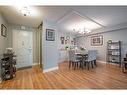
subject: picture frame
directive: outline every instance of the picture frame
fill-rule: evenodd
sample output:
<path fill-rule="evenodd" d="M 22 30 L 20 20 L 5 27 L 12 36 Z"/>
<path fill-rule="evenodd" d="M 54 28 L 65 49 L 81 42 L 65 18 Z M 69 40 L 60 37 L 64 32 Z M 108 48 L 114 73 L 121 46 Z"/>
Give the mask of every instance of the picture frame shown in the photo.
<path fill-rule="evenodd" d="M 61 43 L 62 44 L 64 44 L 65 38 L 64 37 L 60 37 Z"/>
<path fill-rule="evenodd" d="M 67 40 L 65 40 L 65 44 L 67 44 Z"/>
<path fill-rule="evenodd" d="M 76 45 L 76 38 L 73 38 L 74 45 Z"/>
<path fill-rule="evenodd" d="M 49 41 L 55 41 L 55 31 L 52 29 L 46 29 L 46 40 Z"/>
<path fill-rule="evenodd" d="M 70 36 L 66 36 L 66 40 L 70 40 Z"/>
<path fill-rule="evenodd" d="M 3 24 L 1 24 L 1 35 L 4 37 L 8 36 L 7 35 L 7 29 L 5 25 Z"/>
<path fill-rule="evenodd" d="M 91 45 L 94 46 L 99 46 L 103 45 L 103 36 L 102 35 L 98 35 L 96 36 L 92 36 L 91 39 Z"/>

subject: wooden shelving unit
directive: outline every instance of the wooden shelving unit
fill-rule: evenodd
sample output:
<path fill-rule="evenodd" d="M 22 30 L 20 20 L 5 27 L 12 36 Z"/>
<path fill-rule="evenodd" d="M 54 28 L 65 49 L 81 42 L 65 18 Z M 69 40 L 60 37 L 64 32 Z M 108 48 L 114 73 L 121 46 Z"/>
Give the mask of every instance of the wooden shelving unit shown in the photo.
<path fill-rule="evenodd" d="M 112 63 L 119 64 L 120 68 L 121 66 L 121 41 L 116 42 L 108 41 L 107 44 L 107 63 Z"/>

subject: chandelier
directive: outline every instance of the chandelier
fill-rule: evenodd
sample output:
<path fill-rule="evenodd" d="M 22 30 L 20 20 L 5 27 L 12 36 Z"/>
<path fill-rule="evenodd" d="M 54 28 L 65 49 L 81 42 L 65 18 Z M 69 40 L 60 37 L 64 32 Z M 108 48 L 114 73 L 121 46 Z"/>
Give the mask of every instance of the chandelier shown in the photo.
<path fill-rule="evenodd" d="M 74 29 L 73 27 L 73 32 L 76 32 L 82 34 L 87 34 L 91 32 L 91 30 L 84 28 Z"/>

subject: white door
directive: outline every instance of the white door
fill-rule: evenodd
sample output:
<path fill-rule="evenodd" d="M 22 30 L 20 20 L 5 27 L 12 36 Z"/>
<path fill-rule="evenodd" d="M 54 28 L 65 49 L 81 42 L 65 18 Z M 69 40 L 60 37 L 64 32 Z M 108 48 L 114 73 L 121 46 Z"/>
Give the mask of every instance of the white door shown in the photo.
<path fill-rule="evenodd" d="M 30 66 L 32 66 L 33 62 L 33 32 L 27 31 L 17 30 L 13 30 L 13 48 L 15 52 L 15 53 L 17 56 L 17 68 L 25 67 Z"/>

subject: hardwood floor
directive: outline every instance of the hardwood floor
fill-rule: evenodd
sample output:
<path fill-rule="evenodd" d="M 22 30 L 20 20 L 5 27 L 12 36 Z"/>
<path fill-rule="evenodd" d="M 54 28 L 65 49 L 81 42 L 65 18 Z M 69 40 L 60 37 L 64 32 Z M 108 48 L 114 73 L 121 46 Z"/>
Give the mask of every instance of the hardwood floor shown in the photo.
<path fill-rule="evenodd" d="M 23 70 L 17 71 L 16 76 L 14 79 L 5 81 L 1 84 L 0 83 L 0 88 L 3 89 L 127 89 L 127 74 L 123 73 L 122 72 L 120 67 L 112 65 L 108 65 L 97 63 L 98 65 L 99 66 L 95 68 L 88 71 L 87 69 L 81 70 L 83 69 L 79 69 L 73 70 L 71 69 L 69 70 L 67 63 L 63 63 L 59 65 L 59 70 L 57 70 L 45 73 L 42 73 L 38 66 L 34 67 L 30 69 Z"/>

